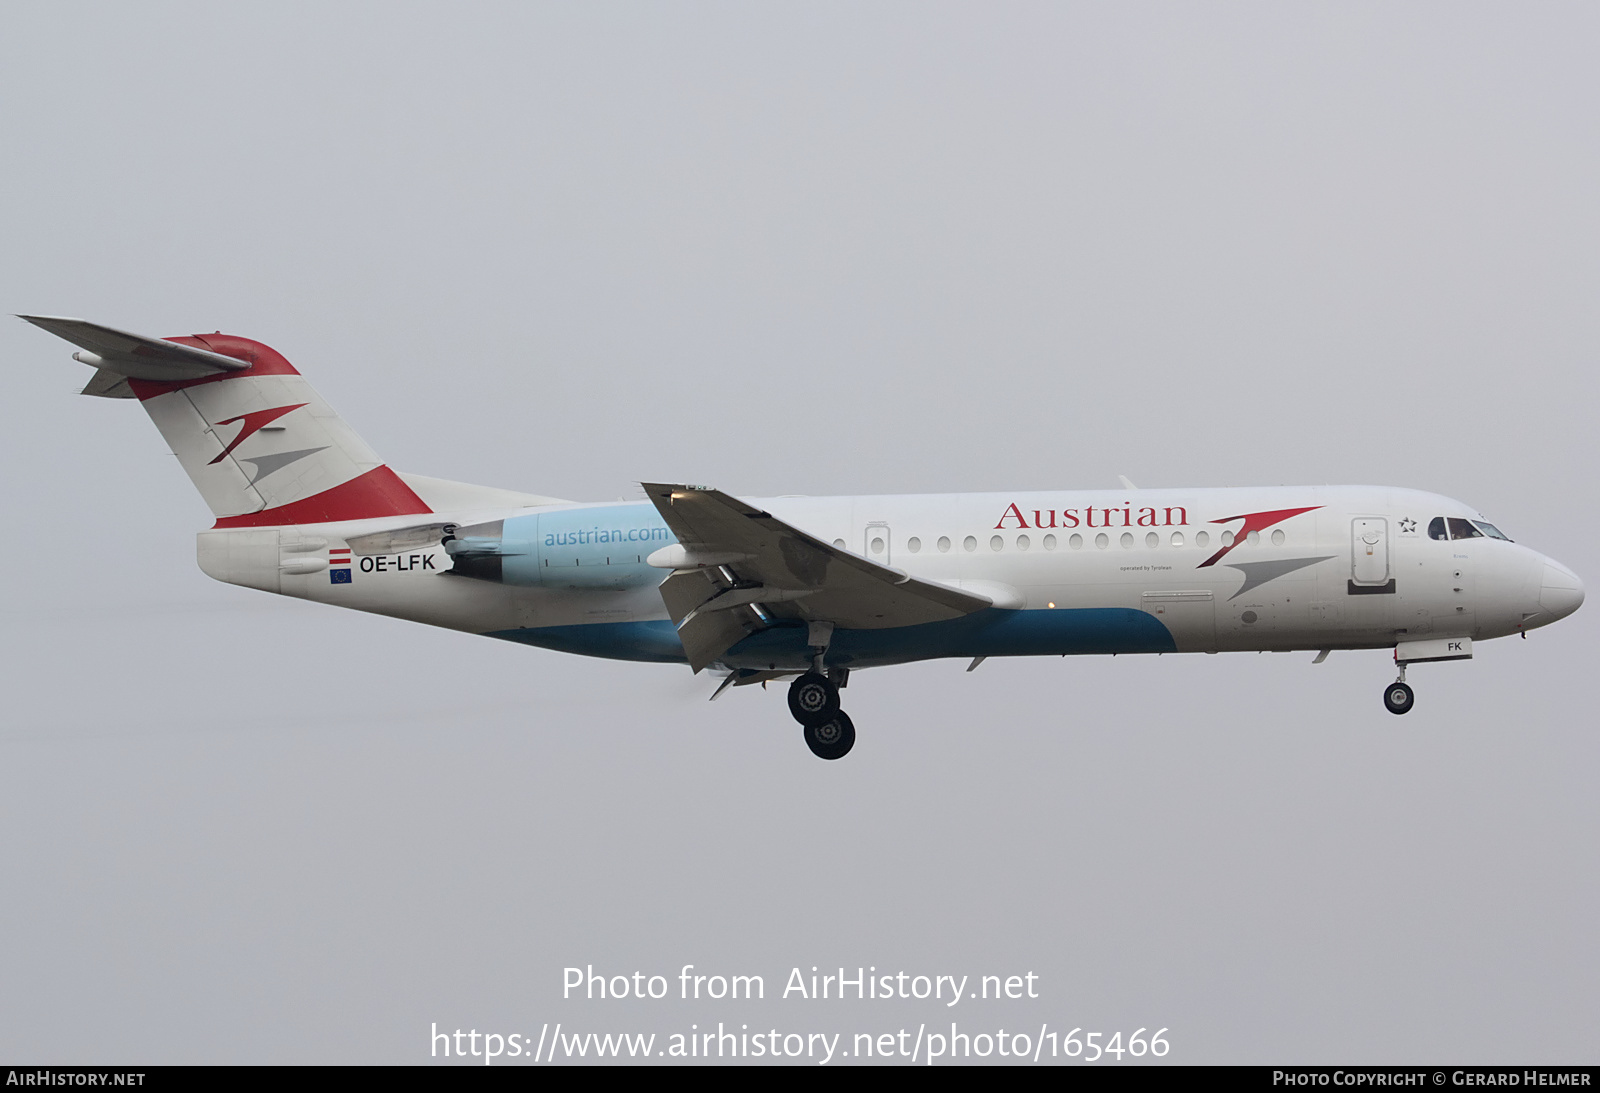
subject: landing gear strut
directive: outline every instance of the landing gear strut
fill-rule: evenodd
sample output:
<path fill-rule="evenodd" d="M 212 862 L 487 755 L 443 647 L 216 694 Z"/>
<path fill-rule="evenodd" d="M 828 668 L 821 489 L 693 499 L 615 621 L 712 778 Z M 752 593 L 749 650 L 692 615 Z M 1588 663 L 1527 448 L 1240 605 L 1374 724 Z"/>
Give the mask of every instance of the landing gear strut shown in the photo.
<path fill-rule="evenodd" d="M 788 701 L 791 714 L 804 728 L 804 740 L 814 754 L 825 760 L 836 760 L 847 754 L 855 743 L 855 731 L 852 720 L 840 709 L 840 689 L 848 680 L 848 669 L 826 667 L 825 659 L 834 631 L 834 623 L 812 620 L 809 625 L 807 638 L 813 668 L 793 681 L 788 692 Z"/>
<path fill-rule="evenodd" d="M 1410 711 L 1414 704 L 1414 694 L 1412 689 L 1405 681 L 1405 662 L 1397 662 L 1399 674 L 1397 680 L 1388 686 L 1384 695 L 1384 705 L 1392 714 L 1401 715 Z"/>

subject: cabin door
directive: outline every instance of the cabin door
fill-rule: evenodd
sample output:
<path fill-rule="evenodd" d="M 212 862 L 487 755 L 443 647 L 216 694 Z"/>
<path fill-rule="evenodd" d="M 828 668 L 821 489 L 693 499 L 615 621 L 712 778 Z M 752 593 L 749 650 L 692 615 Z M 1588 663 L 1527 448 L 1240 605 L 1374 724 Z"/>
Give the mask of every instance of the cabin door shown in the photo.
<path fill-rule="evenodd" d="M 1352 594 L 1394 592 L 1394 584 L 1391 578 L 1390 549 L 1387 520 L 1379 517 L 1357 517 L 1352 522 L 1352 564 L 1349 590 Z"/>

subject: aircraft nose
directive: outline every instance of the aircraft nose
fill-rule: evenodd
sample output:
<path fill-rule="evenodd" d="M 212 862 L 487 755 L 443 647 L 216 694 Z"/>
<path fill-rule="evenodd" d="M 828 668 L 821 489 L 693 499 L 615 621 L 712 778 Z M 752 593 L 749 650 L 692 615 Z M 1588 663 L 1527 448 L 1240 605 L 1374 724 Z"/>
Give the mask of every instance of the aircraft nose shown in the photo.
<path fill-rule="evenodd" d="M 1544 566 L 1539 605 L 1556 619 L 1570 615 L 1584 602 L 1585 592 L 1582 580 L 1565 567 L 1547 561 Z"/>

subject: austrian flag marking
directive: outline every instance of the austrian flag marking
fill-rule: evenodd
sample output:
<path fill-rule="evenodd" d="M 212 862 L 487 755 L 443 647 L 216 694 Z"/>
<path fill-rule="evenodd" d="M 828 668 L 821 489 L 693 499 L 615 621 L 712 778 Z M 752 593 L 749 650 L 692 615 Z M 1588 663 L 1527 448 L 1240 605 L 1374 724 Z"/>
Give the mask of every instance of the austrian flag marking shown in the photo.
<path fill-rule="evenodd" d="M 329 550 L 330 584 L 352 584 L 352 556 L 350 548 L 334 548 Z"/>

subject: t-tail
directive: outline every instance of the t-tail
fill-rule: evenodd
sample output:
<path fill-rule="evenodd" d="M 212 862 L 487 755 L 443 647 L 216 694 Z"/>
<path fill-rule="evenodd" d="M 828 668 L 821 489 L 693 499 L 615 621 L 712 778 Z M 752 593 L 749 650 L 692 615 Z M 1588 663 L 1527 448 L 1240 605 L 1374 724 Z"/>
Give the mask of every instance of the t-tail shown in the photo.
<path fill-rule="evenodd" d="M 342 420 L 283 356 L 261 342 L 222 333 L 155 339 L 72 318 L 18 316 L 82 348 L 74 358 L 97 369 L 83 394 L 139 400 L 216 517 L 216 528 L 250 528 L 429 514 L 431 507 Z"/>

